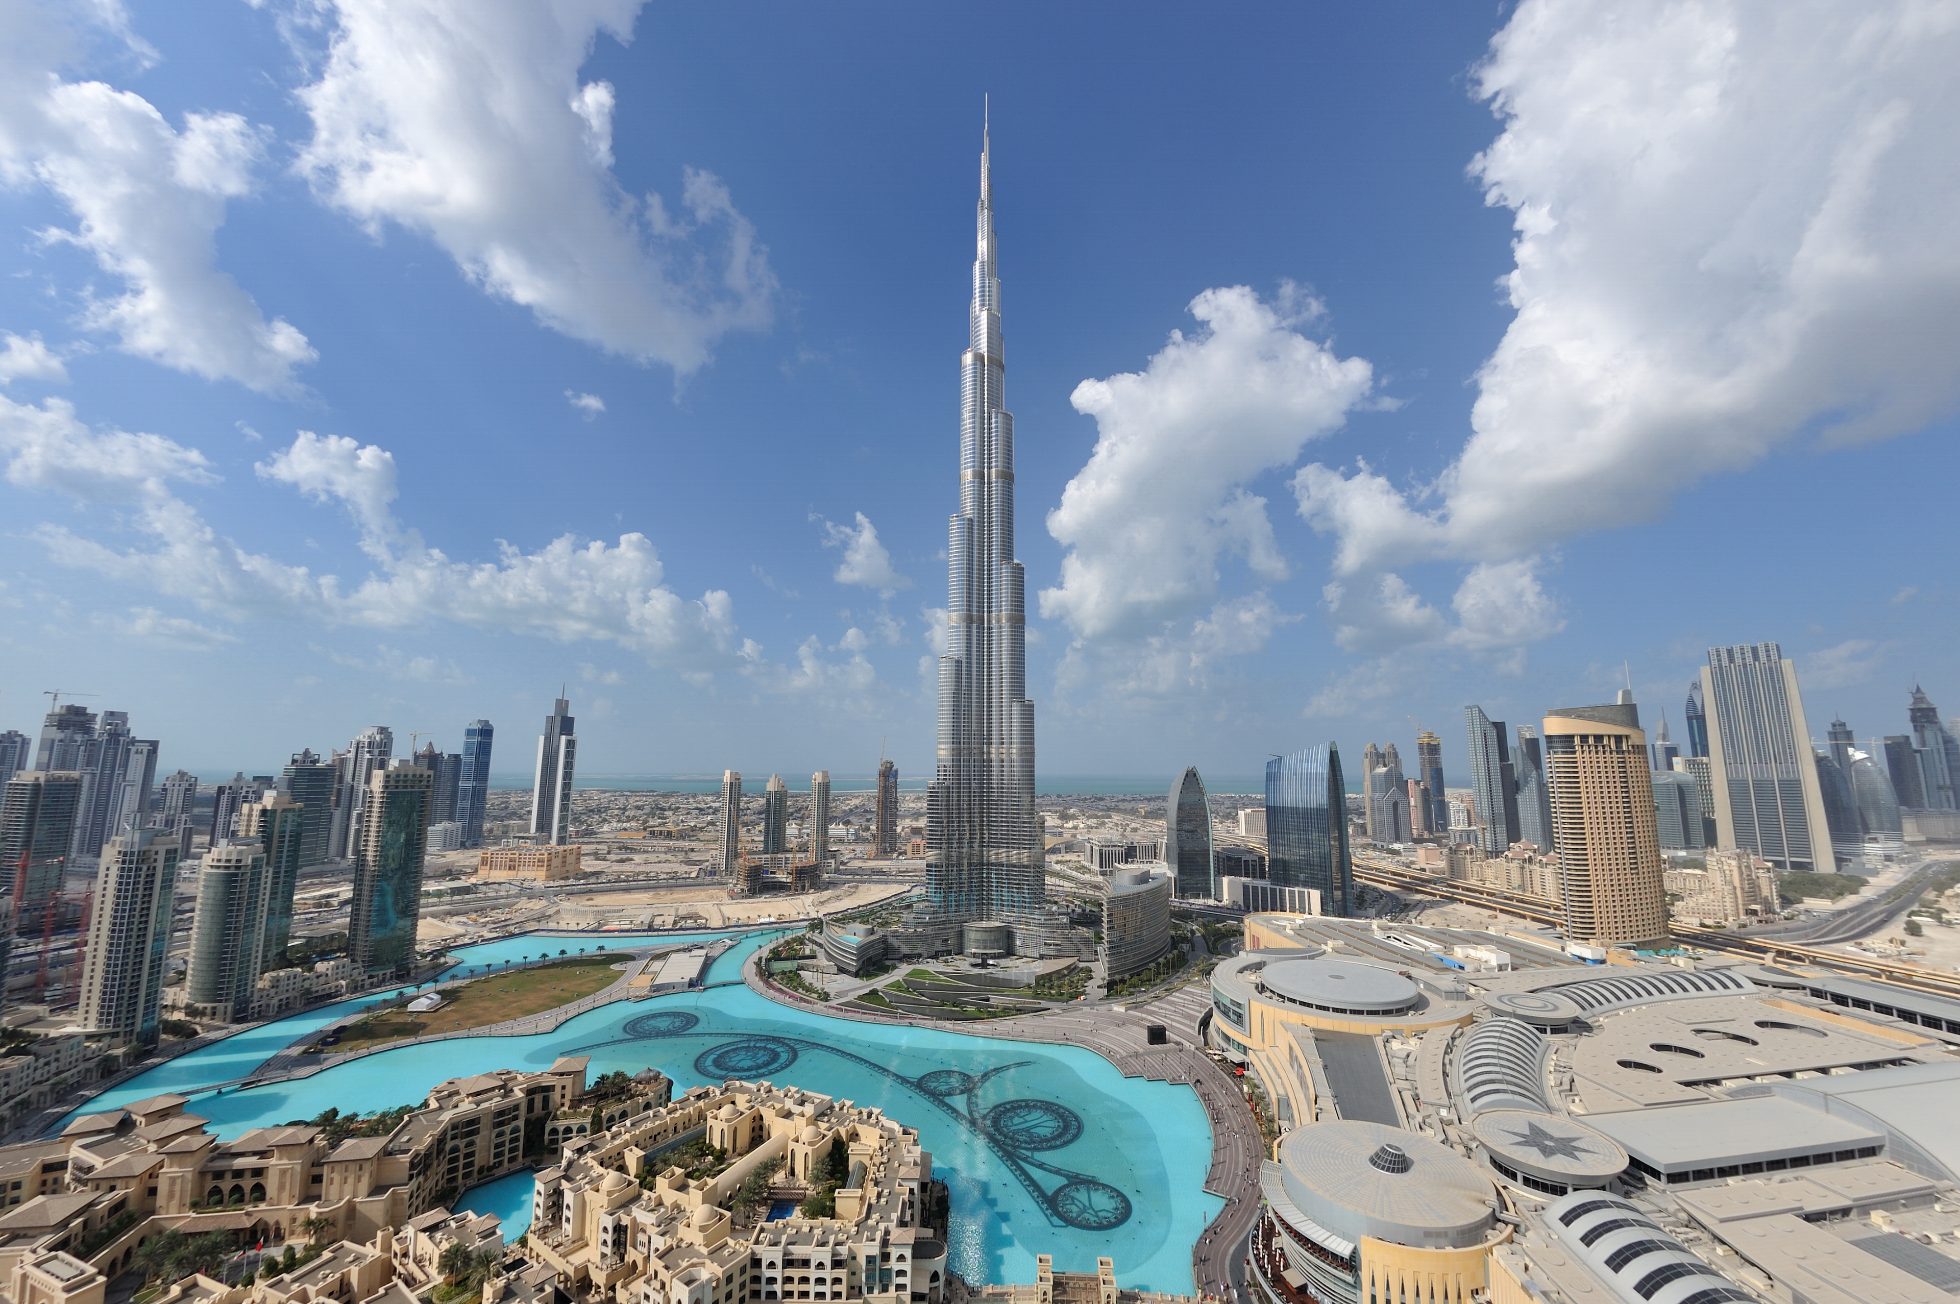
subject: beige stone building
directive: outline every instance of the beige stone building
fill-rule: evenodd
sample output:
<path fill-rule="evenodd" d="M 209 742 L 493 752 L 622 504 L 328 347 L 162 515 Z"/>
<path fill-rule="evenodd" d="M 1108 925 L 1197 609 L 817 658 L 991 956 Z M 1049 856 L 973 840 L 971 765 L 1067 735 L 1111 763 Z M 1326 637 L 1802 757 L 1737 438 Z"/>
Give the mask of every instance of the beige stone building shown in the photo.
<path fill-rule="evenodd" d="M 1671 915 L 1681 922 L 1709 927 L 1725 927 L 1776 913 L 1778 902 L 1773 870 L 1768 861 L 1741 850 L 1712 850 L 1706 853 L 1703 867 L 1668 868 L 1664 875 L 1665 891 L 1675 900 Z"/>
<path fill-rule="evenodd" d="M 667 1107 L 566 1145 L 562 1165 L 538 1174 L 526 1254 L 554 1271 L 558 1287 L 576 1299 L 639 1304 L 747 1304 L 778 1300 L 875 1301 L 887 1304 L 942 1300 L 947 1281 L 944 1231 L 924 1223 L 931 1162 L 914 1133 L 870 1109 L 792 1088 L 731 1082 L 720 1088 L 696 1088 Z M 826 1215 L 762 1219 L 758 1202 L 815 1195 L 829 1204 Z M 698 1137 L 711 1159 L 702 1167 L 685 1167 L 666 1158 Z"/>
<path fill-rule="evenodd" d="M 1661 856 L 1645 737 L 1629 694 L 1616 704 L 1562 709 L 1543 718 L 1543 738 L 1568 942 L 1609 946 L 1663 942 L 1669 935 Z"/>
<path fill-rule="evenodd" d="M 555 845 L 536 843 L 519 843 L 481 849 L 475 877 L 487 880 L 529 879 L 551 881 L 573 878 L 581 873 L 581 848 L 575 844 Z"/>

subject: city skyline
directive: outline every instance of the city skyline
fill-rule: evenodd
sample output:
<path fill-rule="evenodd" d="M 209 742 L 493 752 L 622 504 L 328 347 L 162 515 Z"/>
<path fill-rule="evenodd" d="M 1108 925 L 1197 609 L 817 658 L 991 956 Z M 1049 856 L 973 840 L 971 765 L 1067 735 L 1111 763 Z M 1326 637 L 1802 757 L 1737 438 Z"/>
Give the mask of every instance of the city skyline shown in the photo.
<path fill-rule="evenodd" d="M 1733 235 L 1735 262 L 1771 271 L 1686 292 L 1679 251 L 1715 243 L 1679 211 L 1680 228 L 1578 230 L 1661 261 L 1639 293 L 1546 232 L 1526 239 L 1565 280 L 1509 290 L 1554 318 L 1590 289 L 1602 340 L 1638 341 L 1654 394 L 1617 427 L 1577 414 L 1615 493 L 1573 468 L 1524 469 L 1502 516 L 1479 516 L 1495 405 L 1528 329 L 1491 287 L 1517 267 L 1513 206 L 1534 204 L 1614 223 L 1585 180 L 1630 164 L 1612 142 L 1571 140 L 1549 68 L 1683 33 L 1466 12 L 1419 24 L 1390 14 L 1274 14 L 1271 40 L 1191 14 L 1121 35 L 1129 58 L 1170 48 L 1218 102 L 1166 128 L 1153 85 L 1082 54 L 1111 36 L 1083 15 L 1046 15 L 1045 42 L 1016 40 L 1018 9 L 979 36 L 937 14 L 829 24 L 801 15 L 748 38 L 798 53 L 753 105 L 732 103 L 686 52 L 732 36 L 733 15 L 660 15 L 623 6 L 633 24 L 555 32 L 535 159 L 403 135 L 401 153 L 546 171 L 623 270 L 602 321 L 568 308 L 569 268 L 539 264 L 531 288 L 471 275 L 486 253 L 423 196 L 365 190 L 368 142 L 411 120 L 413 87 L 334 41 L 361 21 L 351 7 L 302 32 L 250 8 L 202 20 L 138 5 L 121 32 L 28 6 L 16 71 L 146 97 L 90 106 L 108 126 L 147 101 L 155 154 L 196 153 L 210 172 L 131 177 L 29 96 L 6 107 L 27 181 L 0 195 L 16 294 L 0 317 L 0 499 L 13 621 L 0 726 L 30 732 L 46 689 L 98 692 L 171 746 L 165 769 L 261 772 L 358 729 L 341 704 L 458 747 L 462 720 L 530 720 L 540 685 L 570 679 L 592 737 L 585 773 L 714 772 L 726 751 L 793 774 L 885 748 L 909 775 L 928 774 L 943 522 L 915 450 L 952 416 L 941 355 L 971 174 L 958 166 L 988 89 L 1022 210 L 1016 284 L 1022 559 L 1029 573 L 1029 690 L 1055 724 L 1043 764 L 1058 774 L 1197 765 L 1222 774 L 1304 737 L 1455 736 L 1463 703 L 1518 721 L 1553 703 L 1610 697 L 1629 661 L 1638 699 L 1672 706 L 1705 647 L 1774 635 L 1804 670 L 1817 713 L 1887 734 L 1899 683 L 1955 683 L 1950 519 L 1924 513 L 1913 550 L 1849 549 L 1813 521 L 1879 522 L 1905 487 L 1951 472 L 1953 394 L 1944 363 L 1866 358 L 1826 333 L 1792 342 L 1835 360 L 1783 402 L 1676 437 L 1663 396 L 1760 373 L 1701 344 L 1742 333 L 1800 293 L 1785 226 Z M 1682 175 L 1730 178 L 1707 215 L 1718 226 L 1780 176 L 1792 224 L 1821 210 L 1832 160 L 1884 97 L 1910 106 L 1931 95 L 1931 48 L 1878 77 L 1830 62 L 1847 42 L 1833 20 L 1736 30 L 1736 111 L 1694 142 Z M 1896 307 L 1855 329 L 1940 339 L 1952 301 L 1890 291 L 1960 205 L 1910 130 L 1868 177 L 1875 201 L 1846 237 L 1872 246 L 1870 300 Z M 119 180 L 214 238 L 167 287 L 136 279 L 107 195 Z M 1671 549 L 1705 547 L 1739 516 L 1780 565 L 1739 591 L 1712 568 L 1650 566 Z M 905 49 L 907 114 L 827 75 L 821 54 Z M 495 236 L 536 257 L 537 196 L 496 193 Z M 1736 151 L 1738 123 L 1786 119 L 1802 149 Z M 1871 413 L 1869 439 L 1807 441 L 1843 410 Z M 1314 48 L 1325 77 L 1262 76 L 1263 61 Z M 1229 414 L 1230 435 L 1173 420 L 1184 400 Z M 1802 303 L 1817 332 L 1846 328 L 1846 303 Z M 523 61 L 527 49 L 505 29 L 481 33 L 490 57 Z M 567 106 L 579 87 L 606 88 L 589 121 Z M 381 133 L 352 131 L 350 102 L 366 99 Z M 697 253 L 721 276 L 701 286 L 679 276 Z M 1173 517 L 1151 504 L 1161 483 L 1187 495 Z M 800 738 L 779 748 L 777 718 L 796 708 Z M 180 542 L 152 565 L 166 518 Z M 762 130 L 796 105 L 790 137 Z M 666 196 L 609 213 L 617 195 Z"/>

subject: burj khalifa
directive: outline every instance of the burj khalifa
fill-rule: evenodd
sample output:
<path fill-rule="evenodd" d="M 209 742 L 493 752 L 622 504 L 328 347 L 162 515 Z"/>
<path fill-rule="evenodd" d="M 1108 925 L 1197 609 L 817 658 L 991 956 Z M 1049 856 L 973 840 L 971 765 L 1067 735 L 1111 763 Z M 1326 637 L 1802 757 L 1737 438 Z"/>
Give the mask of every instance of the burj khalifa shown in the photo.
<path fill-rule="evenodd" d="M 939 660 L 937 771 L 928 788 L 927 853 L 923 923 L 938 936 L 939 944 L 978 953 L 1037 950 L 1046 901 L 1039 819 L 1034 804 L 1034 712 L 1025 687 L 1025 576 L 1015 554 L 1013 417 L 1005 408 L 1000 293 L 990 184 L 988 136 L 983 133 L 968 346 L 961 358 L 960 510 L 950 520 L 948 547 L 948 620 L 944 653 Z"/>

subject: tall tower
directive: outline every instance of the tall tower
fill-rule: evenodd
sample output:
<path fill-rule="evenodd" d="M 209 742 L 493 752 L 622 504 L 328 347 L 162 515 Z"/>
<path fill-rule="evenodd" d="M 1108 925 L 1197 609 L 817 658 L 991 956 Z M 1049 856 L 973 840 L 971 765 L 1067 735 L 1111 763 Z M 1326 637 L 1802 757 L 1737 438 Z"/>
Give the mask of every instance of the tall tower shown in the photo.
<path fill-rule="evenodd" d="M 828 770 L 818 770 L 812 774 L 812 793 L 810 842 L 813 861 L 821 868 L 827 865 L 829 848 L 829 831 L 831 804 L 831 791 L 830 776 Z"/>
<path fill-rule="evenodd" d="M 1269 880 L 1280 886 L 1314 888 L 1321 896 L 1321 914 L 1342 918 L 1351 914 L 1353 893 L 1352 861 L 1346 814 L 1346 793 L 1337 746 L 1331 742 L 1324 747 L 1305 749 L 1268 760 L 1265 777 Z"/>
<path fill-rule="evenodd" d="M 196 776 L 180 769 L 162 779 L 160 791 L 160 806 L 157 823 L 167 833 L 174 834 L 178 839 L 180 859 L 189 857 L 191 847 L 191 817 L 199 784 Z"/>
<path fill-rule="evenodd" d="M 722 879 L 731 883 L 735 880 L 740 858 L 741 828 L 742 778 L 740 773 L 731 769 L 724 772 L 721 791 L 721 822 L 719 868 Z"/>
<path fill-rule="evenodd" d="M 960 509 L 949 521 L 948 635 L 939 666 L 939 703 L 935 777 L 928 786 L 925 891 L 928 916 L 941 927 L 991 920 L 1030 930 L 1038 928 L 1047 902 L 1039 820 L 1034 803 L 1034 708 L 1025 691 L 1025 575 L 1015 555 L 1013 418 L 1005 408 L 1000 286 L 990 184 L 990 139 L 983 129 L 968 345 L 961 358 Z"/>
<path fill-rule="evenodd" d="M 1960 808 L 1960 743 L 1941 721 L 1938 709 L 1917 683 L 1912 691 L 1908 714 L 1912 740 L 1921 770 L 1921 787 L 1925 808 L 1947 810 Z"/>
<path fill-rule="evenodd" d="M 1382 767 L 1383 753 L 1377 745 L 1371 742 L 1364 747 L 1362 758 L 1362 809 L 1364 834 L 1371 840 L 1377 840 L 1377 799 L 1379 795 L 1377 773 Z"/>
<path fill-rule="evenodd" d="M 1839 718 L 1832 721 L 1828 730 L 1827 737 L 1830 751 L 1833 759 L 1847 776 L 1851 771 L 1855 741 L 1852 731 L 1846 722 Z"/>
<path fill-rule="evenodd" d="M 568 699 L 556 698 L 553 712 L 547 719 L 539 741 L 530 824 L 530 835 L 561 846 L 568 841 L 576 742 L 574 735 L 574 719 L 569 713 Z"/>
<path fill-rule="evenodd" d="M 1708 665 L 1700 672 L 1707 718 L 1718 847 L 1752 852 L 1781 870 L 1831 871 L 1835 866 L 1827 817 L 1794 664 L 1782 656 L 1778 643 L 1764 643 L 1709 648 Z"/>
<path fill-rule="evenodd" d="M 1630 693 L 1623 692 L 1617 704 L 1561 709 L 1543 718 L 1543 736 L 1554 811 L 1554 828 L 1568 941 L 1603 945 L 1645 944 L 1666 938 L 1668 924 L 1660 848 L 1646 742 Z"/>
<path fill-rule="evenodd" d="M 33 744 L 26 735 L 16 730 L 0 731 L 0 786 L 2 786 L 18 772 L 28 768 L 32 757 Z"/>
<path fill-rule="evenodd" d="M 158 1040 L 161 996 L 172 923 L 174 887 L 178 858 L 176 840 L 153 828 L 140 828 L 111 839 L 102 849 L 84 957 L 79 1020 L 84 1027 L 139 1046 L 154 1046 Z"/>
<path fill-rule="evenodd" d="M 335 767 L 307 749 L 293 755 L 280 774 L 279 790 L 304 808 L 301 833 L 300 866 L 305 868 L 327 863 L 329 850 L 335 782 Z"/>
<path fill-rule="evenodd" d="M 84 776 L 75 772 L 35 771 L 20 772 L 7 782 L 0 803 L 0 879 L 11 883 L 16 925 L 22 932 L 39 932 L 44 926 L 48 909 L 61 891 L 81 802 Z"/>
<path fill-rule="evenodd" d="M 1542 852 L 1549 852 L 1553 846 L 1553 825 L 1543 753 L 1539 737 L 1533 727 L 1517 725 L 1514 764 L 1516 776 L 1520 839 L 1532 843 Z"/>
<path fill-rule="evenodd" d="M 495 731 L 489 720 L 477 719 L 465 725 L 464 743 L 457 790 L 455 819 L 463 828 L 463 846 L 471 848 L 481 846 Z"/>
<path fill-rule="evenodd" d="M 265 972 L 285 967 L 285 958 L 290 940 L 293 906 L 305 836 L 312 814 L 289 795 L 275 791 L 263 794 L 261 800 L 245 804 L 239 816 L 239 836 L 260 845 L 265 861 L 264 905 L 261 941 L 254 972 Z"/>
<path fill-rule="evenodd" d="M 874 858 L 889 858 L 896 855 L 896 827 L 898 799 L 897 774 L 895 763 L 888 758 L 881 760 L 878 772 L 875 798 L 872 854 Z"/>
<path fill-rule="evenodd" d="M 1492 721 L 1478 705 L 1465 708 L 1474 794 L 1480 822 L 1478 844 L 1488 857 L 1501 857 L 1518 838 L 1519 815 L 1515 771 L 1509 752 L 1507 731 L 1502 721 Z"/>
<path fill-rule="evenodd" d="M 1433 833 L 1446 831 L 1448 826 L 1447 799 L 1443 772 L 1441 739 L 1435 733 L 1425 730 L 1417 734 L 1418 777 L 1427 804 L 1423 816 L 1424 825 Z"/>
<path fill-rule="evenodd" d="M 765 787 L 763 836 L 761 849 L 763 854 L 779 854 L 787 851 L 787 790 L 780 774 L 772 774 Z"/>
<path fill-rule="evenodd" d="M 233 840 L 207 851 L 199 871 L 185 993 L 190 1004 L 213 1009 L 216 1017 L 227 1023 L 248 1018 L 258 976 L 267 919 L 268 875 L 265 852 L 256 840 Z"/>
<path fill-rule="evenodd" d="M 1672 771 L 1674 760 L 1680 756 L 1680 748 L 1670 737 L 1666 714 L 1663 710 L 1659 729 L 1650 744 L 1650 770 L 1657 773 Z"/>
<path fill-rule="evenodd" d="M 338 794 L 329 836 L 328 854 L 331 859 L 357 858 L 364 825 L 364 812 L 373 774 L 385 770 L 392 757 L 393 732 L 386 726 L 374 725 L 366 729 L 351 743 L 348 751 L 339 757 Z M 213 843 L 231 834 L 230 829 L 214 830 Z"/>
<path fill-rule="evenodd" d="M 1685 716 L 1688 739 L 1688 757 L 1707 757 L 1709 753 L 1709 743 L 1702 684 L 1699 679 L 1691 683 L 1686 700 Z"/>
<path fill-rule="evenodd" d="M 1175 896 L 1180 899 L 1217 900 L 1219 895 L 1215 866 L 1208 798 L 1198 770 L 1193 766 L 1185 769 L 1171 789 L 1167 806 L 1164 860 L 1172 870 Z"/>
<path fill-rule="evenodd" d="M 433 778 L 426 769 L 398 763 L 371 775 L 354 873 L 348 954 L 367 975 L 406 975 L 414 965 Z"/>

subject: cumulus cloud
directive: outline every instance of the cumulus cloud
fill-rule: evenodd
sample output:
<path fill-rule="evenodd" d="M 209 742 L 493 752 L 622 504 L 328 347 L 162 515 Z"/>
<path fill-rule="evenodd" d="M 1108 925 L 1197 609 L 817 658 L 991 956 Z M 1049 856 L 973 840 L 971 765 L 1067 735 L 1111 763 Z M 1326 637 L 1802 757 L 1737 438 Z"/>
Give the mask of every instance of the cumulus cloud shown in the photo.
<path fill-rule="evenodd" d="M 1808 690 L 1850 688 L 1869 683 L 1890 648 L 1890 644 L 1865 638 L 1853 638 L 1806 654 L 1797 662 L 1803 687 Z"/>
<path fill-rule="evenodd" d="M 683 375 L 703 365 L 716 341 L 730 332 L 765 329 L 772 322 L 777 285 L 764 247 L 718 177 L 696 169 L 685 170 L 678 211 L 656 195 L 628 194 L 611 171 L 614 88 L 605 82 L 581 82 L 580 71 L 600 34 L 626 43 L 641 0 L 331 0 L 331 34 L 318 80 L 299 92 L 313 128 L 299 164 L 323 198 L 377 233 L 392 224 L 432 239 L 484 292 L 527 308 L 551 329 L 638 361 L 664 363 Z"/>
<path fill-rule="evenodd" d="M 126 549 L 52 525 L 34 533 L 54 561 L 179 598 L 217 616 L 271 613 L 343 625 L 404 629 L 443 622 L 564 642 L 595 641 L 625 647 L 653 663 L 692 673 L 753 661 L 758 649 L 739 634 L 729 594 L 713 588 L 690 600 L 669 587 L 652 541 L 635 532 L 613 542 L 562 536 L 531 552 L 500 541 L 493 560 L 455 561 L 395 519 L 396 469 L 391 453 L 352 439 L 305 432 L 256 468 L 263 479 L 344 507 L 374 568 L 351 581 L 248 551 L 218 533 L 176 490 L 216 479 L 202 453 L 157 435 L 91 430 L 58 398 L 31 407 L 0 397 L 0 453 L 8 481 L 122 509 L 141 543 Z"/>
<path fill-rule="evenodd" d="M 872 589 L 887 597 L 910 584 L 909 579 L 898 573 L 873 524 L 863 512 L 856 512 L 853 523 L 838 523 L 814 514 L 811 519 L 821 525 L 824 534 L 823 547 L 841 550 L 842 556 L 832 578 L 838 583 Z"/>
<path fill-rule="evenodd" d="M 1517 564 L 1578 533 L 1651 519 L 1687 484 L 1747 467 L 1792 441 L 1873 439 L 1918 429 L 1960 402 L 1950 342 L 1960 334 L 1960 177 L 1951 125 L 1960 114 L 1960 9 L 1948 4 L 1561 4 L 1524 0 L 1497 35 L 1472 81 L 1503 127 L 1470 169 L 1489 202 L 1513 212 L 1515 265 L 1504 284 L 1515 317 L 1480 372 L 1468 444 L 1435 481 L 1398 485 L 1367 465 L 1346 473 L 1310 465 L 1294 481 L 1302 515 L 1337 540 L 1337 575 L 1376 575 L 1411 562 L 1448 558 L 1497 568 Z M 1544 598 L 1515 571 L 1474 572 L 1456 601 L 1470 643 L 1507 638 L 1487 594 L 1505 586 L 1529 605 Z"/>
<path fill-rule="evenodd" d="M 1263 652 L 1278 629 L 1301 619 L 1298 614 L 1285 612 L 1264 590 L 1221 600 L 1196 619 L 1165 624 L 1152 633 L 1130 642 L 1074 640 L 1064 652 L 1056 674 L 1057 706 L 1065 713 L 1094 712 L 1110 701 L 1190 700 L 1191 693 L 1211 688 L 1215 669 L 1226 659 Z"/>
<path fill-rule="evenodd" d="M 1360 358 L 1343 359 L 1301 329 L 1319 312 L 1315 302 L 1290 285 L 1270 302 L 1244 286 L 1209 289 L 1188 305 L 1201 328 L 1189 335 L 1177 330 L 1142 371 L 1083 381 L 1071 395 L 1073 407 L 1096 422 L 1099 437 L 1086 465 L 1071 479 L 1046 525 L 1065 550 L 1060 584 L 1039 594 L 1042 615 L 1063 620 L 1078 639 L 1132 636 L 1199 615 L 1216 601 L 1221 558 L 1239 556 L 1262 580 L 1284 579 L 1288 569 L 1275 541 L 1265 501 L 1247 487 L 1263 473 L 1291 465 L 1309 440 L 1334 430 L 1371 391 L 1372 369 Z"/>
<path fill-rule="evenodd" d="M 563 394 L 569 405 L 588 422 L 606 411 L 606 404 L 602 398 L 594 394 L 566 389 Z"/>
<path fill-rule="evenodd" d="M 119 5 L 106 3 L 65 11 L 22 4 L 0 34 L 0 179 L 45 189 L 60 200 L 74 218 L 74 226 L 42 231 L 42 240 L 79 247 L 119 284 L 121 292 L 87 301 L 82 325 L 109 334 L 129 353 L 205 378 L 234 380 L 256 390 L 281 393 L 295 388 L 294 372 L 317 357 L 304 334 L 282 318 L 267 318 L 249 294 L 218 266 L 216 240 L 229 201 L 252 194 L 254 172 L 263 159 L 267 133 L 235 113 L 188 112 L 176 126 L 143 97 L 97 81 L 67 81 L 62 71 L 80 44 L 70 25 L 93 18 L 139 51 Z"/>
<path fill-rule="evenodd" d="M 38 380 L 50 383 L 67 383 L 68 374 L 62 359 L 45 345 L 38 333 L 25 337 L 9 331 L 0 333 L 0 386 L 19 379 Z"/>
<path fill-rule="evenodd" d="M 151 606 L 140 606 L 131 609 L 98 613 L 93 622 L 97 628 L 116 637 L 131 637 L 192 650 L 206 650 L 239 642 L 236 635 L 202 622 L 165 614 Z"/>

